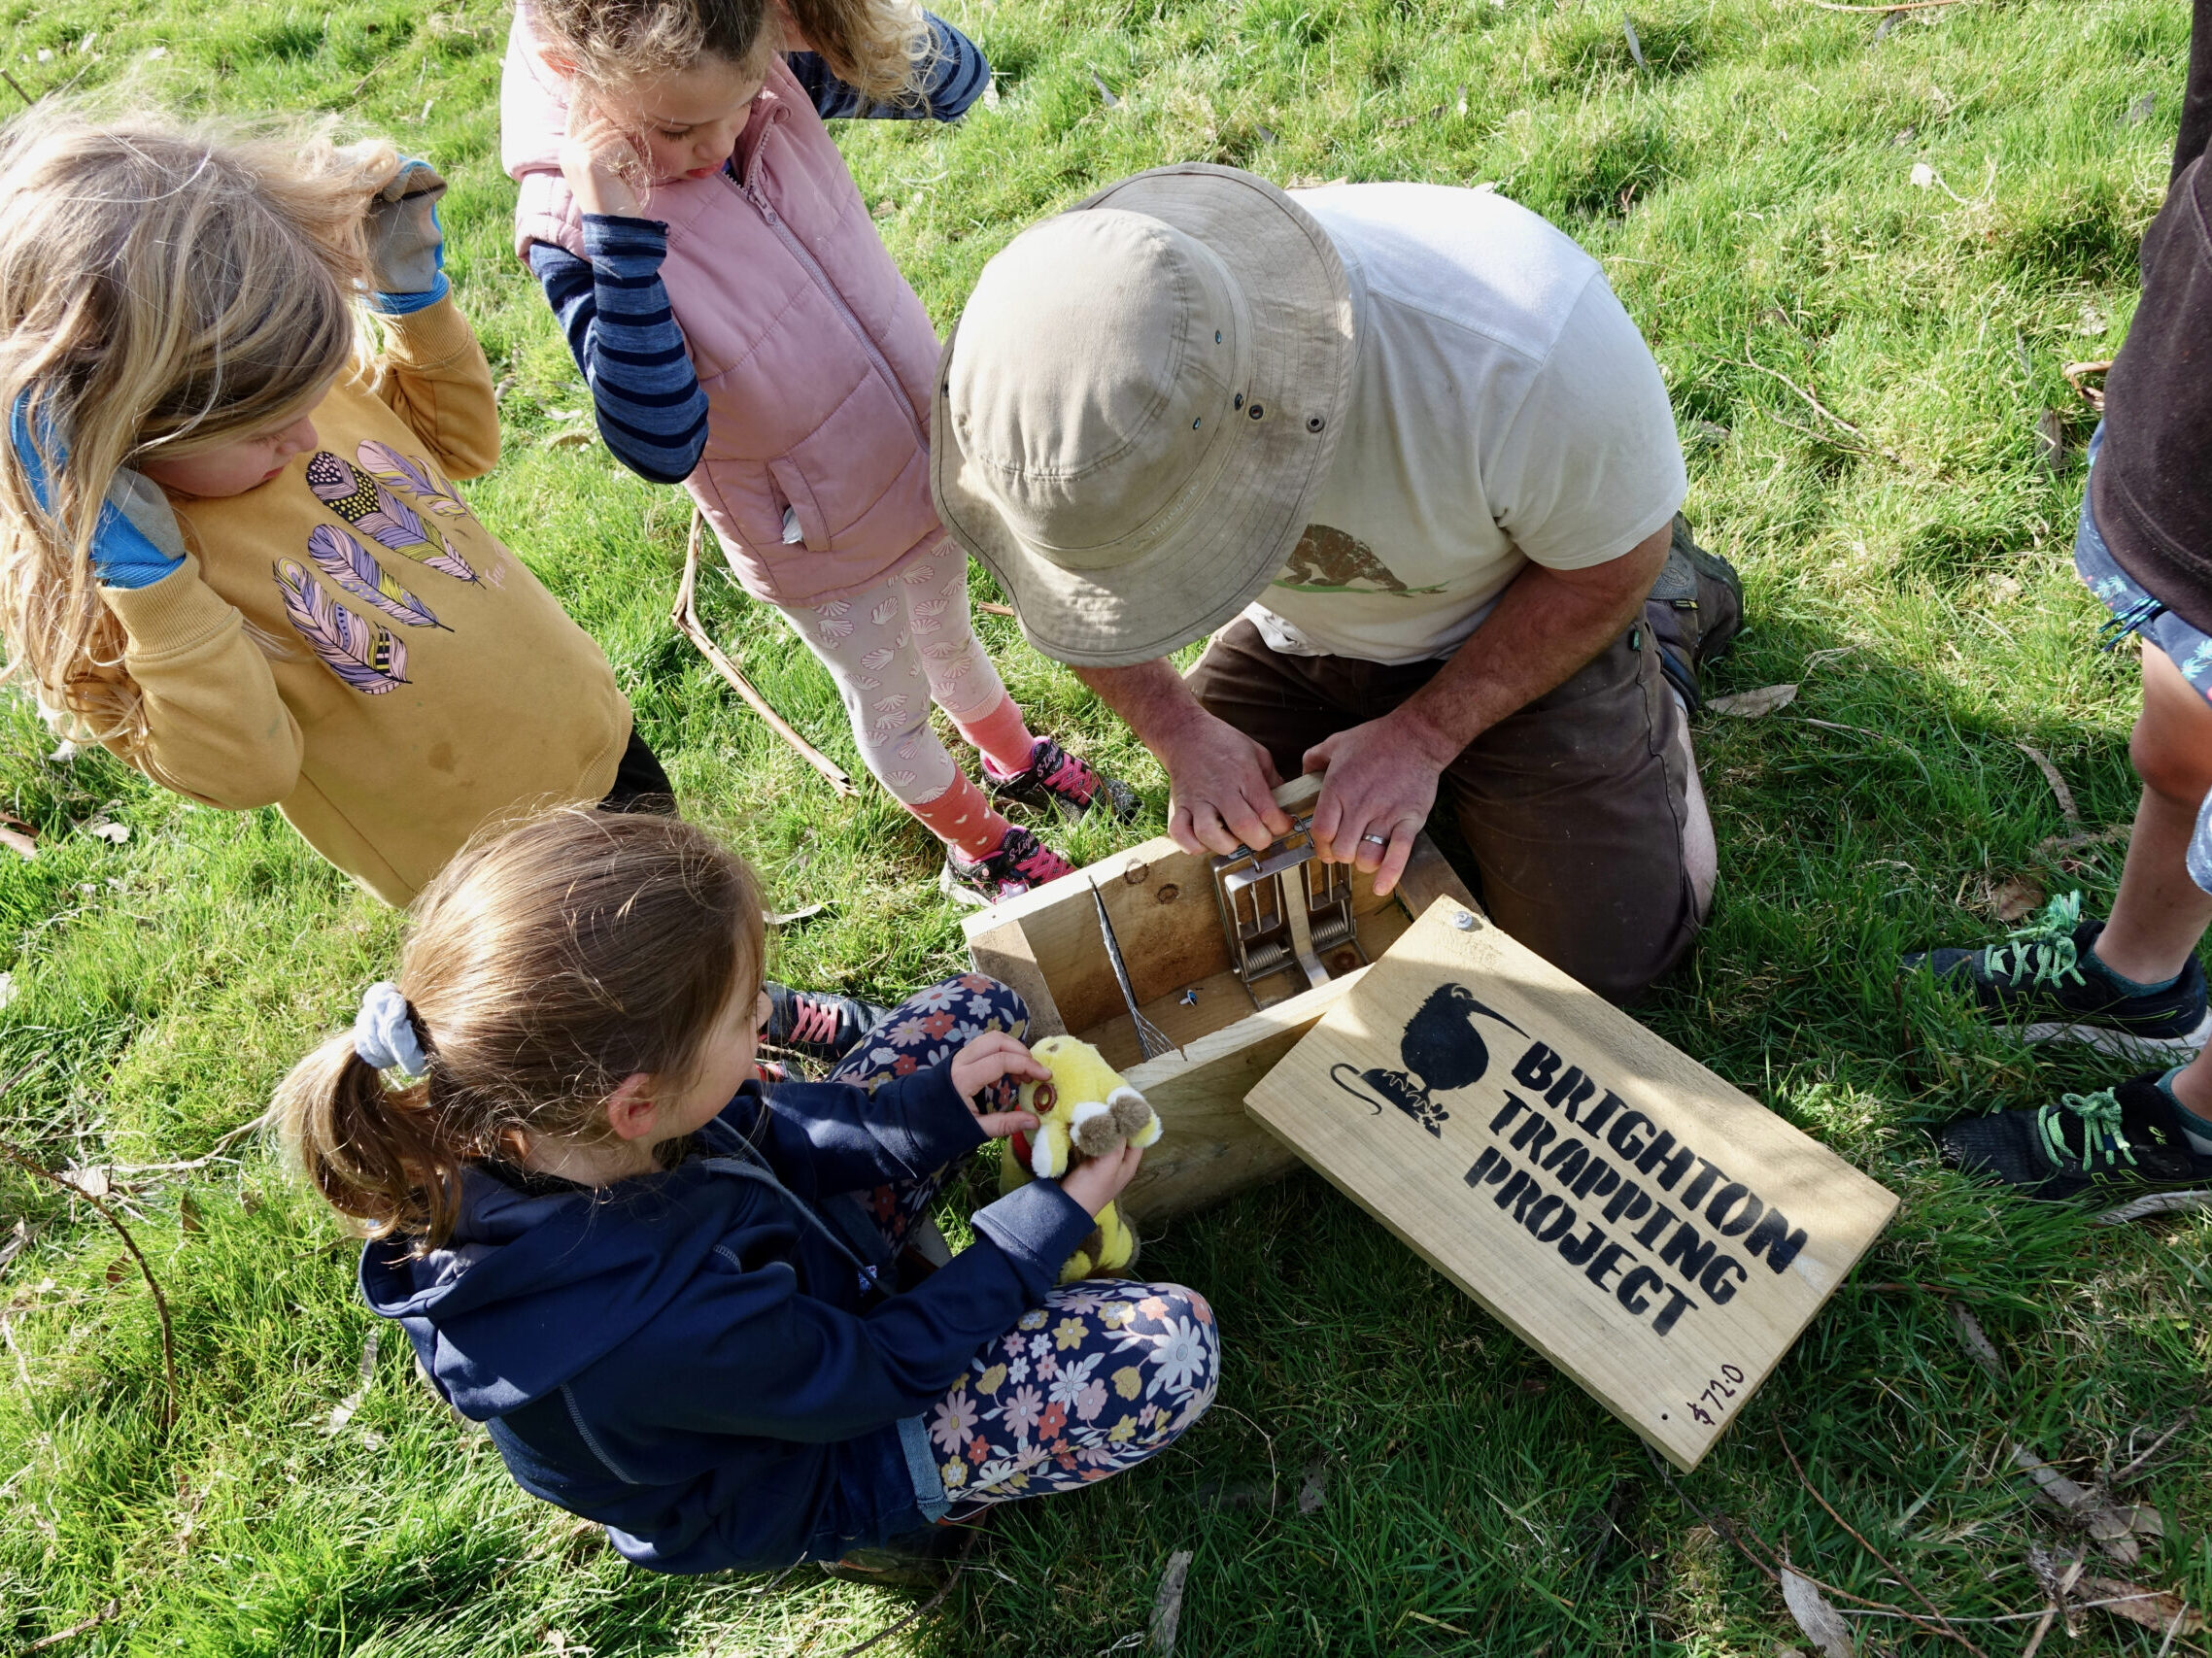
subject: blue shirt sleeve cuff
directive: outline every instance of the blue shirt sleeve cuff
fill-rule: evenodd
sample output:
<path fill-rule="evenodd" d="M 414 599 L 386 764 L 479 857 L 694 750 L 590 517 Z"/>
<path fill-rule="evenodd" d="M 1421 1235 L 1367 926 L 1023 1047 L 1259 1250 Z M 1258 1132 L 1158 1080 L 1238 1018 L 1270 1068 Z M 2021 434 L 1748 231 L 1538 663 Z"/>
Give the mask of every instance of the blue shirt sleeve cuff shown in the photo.
<path fill-rule="evenodd" d="M 1034 1282 L 1049 1288 L 1071 1255 L 1097 1225 L 1093 1218 L 1053 1180 L 1037 1180 L 1021 1186 L 976 1212 L 971 1221 L 974 1230 L 997 1245 Z"/>
<path fill-rule="evenodd" d="M 448 277 L 441 271 L 430 288 L 411 293 L 375 292 L 372 297 L 372 309 L 379 314 L 391 316 L 411 315 L 425 309 L 447 296 L 451 286 Z"/>

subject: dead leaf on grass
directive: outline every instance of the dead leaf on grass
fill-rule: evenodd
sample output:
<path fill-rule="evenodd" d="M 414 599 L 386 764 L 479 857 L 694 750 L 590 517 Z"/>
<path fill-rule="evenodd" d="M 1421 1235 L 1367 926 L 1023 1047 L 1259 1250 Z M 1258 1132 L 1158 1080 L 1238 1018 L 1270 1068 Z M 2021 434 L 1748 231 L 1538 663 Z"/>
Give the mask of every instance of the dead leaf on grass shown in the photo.
<path fill-rule="evenodd" d="M 104 1199 L 109 1195 L 111 1183 L 108 1171 L 103 1166 L 69 1167 L 60 1171 L 60 1180 L 89 1198 L 96 1200 Z"/>
<path fill-rule="evenodd" d="M 373 1384 L 380 1336 L 379 1331 L 371 1330 L 366 1337 L 357 1370 L 358 1386 L 333 1408 L 323 1431 L 325 1436 L 334 1436 L 344 1429 L 360 1407 Z"/>
<path fill-rule="evenodd" d="M 2156 107 L 2156 92 L 2147 92 L 2129 106 L 2123 118 L 2124 124 L 2131 126 L 2140 124 L 2151 117 Z"/>
<path fill-rule="evenodd" d="M 816 902 L 793 910 L 766 912 L 765 919 L 768 925 L 778 927 L 788 926 L 809 918 L 824 911 L 828 906 L 826 902 Z"/>
<path fill-rule="evenodd" d="M 2023 1443 L 2015 1442 L 2012 1448 L 2013 1465 L 2032 1481 L 2041 1497 L 2088 1533 L 2100 1551 L 2123 1564 L 2133 1564 L 2142 1554 L 2136 1536 L 2163 1537 L 2163 1523 L 2156 1509 L 2141 1506 L 2113 1504 L 2096 1486 L 2084 1486 L 2059 1473 L 2048 1461 Z"/>
<path fill-rule="evenodd" d="M 1325 1460 L 1317 1458 L 1308 1467 L 1297 1500 L 1298 1512 L 1309 1515 L 1321 1507 L 1326 1499 L 1328 1475 Z"/>
<path fill-rule="evenodd" d="M 558 449 L 589 446 L 596 440 L 596 431 L 591 428 L 575 428 L 555 433 L 545 439 L 546 447 Z"/>
<path fill-rule="evenodd" d="M 1764 717 L 1789 705 L 1797 695 L 1799 684 L 1792 682 L 1772 685 L 1746 692 L 1706 698 L 1705 706 L 1710 710 L 1739 719 L 1754 719 Z"/>
<path fill-rule="evenodd" d="M 1631 17 L 1624 12 L 1622 21 L 1627 44 L 1634 61 L 1639 69 L 1649 68 Z"/>
<path fill-rule="evenodd" d="M 2212 1189 L 2181 1192 L 2148 1194 L 2092 1217 L 2090 1224 L 2101 1227 L 2110 1227 L 2160 1214 L 2195 1212 L 2212 1208 Z"/>
<path fill-rule="evenodd" d="M 1781 1584 L 1786 1605 L 1797 1626 L 1823 1658 L 1855 1658 L 1855 1646 L 1850 1628 L 1833 1606 L 1812 1582 L 1786 1566 L 1781 1571 Z"/>
<path fill-rule="evenodd" d="M 10 814 L 0 813 L 0 844 L 9 847 L 26 860 L 35 860 L 38 856 L 36 841 L 37 831 L 35 827 Z"/>
<path fill-rule="evenodd" d="M 2023 919 L 2043 906 L 2047 900 L 2047 895 L 2039 885 L 2023 877 L 2012 877 L 1991 889 L 1988 899 L 1990 909 L 1998 920 L 2009 924 Z"/>
<path fill-rule="evenodd" d="M 1149 1624 L 1148 1639 L 1151 1650 L 1162 1658 L 1169 1658 L 1174 1648 L 1187 1573 L 1194 1554 L 1189 1550 L 1175 1550 L 1171 1555 L 1158 1589 Z"/>
<path fill-rule="evenodd" d="M 2075 1593 L 2100 1610 L 2159 1632 L 2196 1636 L 2205 1626 L 2204 1614 L 2170 1593 L 2143 1588 L 2130 1582 L 2085 1574 L 2077 1584 Z"/>
<path fill-rule="evenodd" d="M 2059 476 L 2066 471 L 2068 462 L 2064 421 L 2058 411 L 2046 408 L 2038 418 L 2035 427 L 2036 457 L 2051 475 Z"/>
<path fill-rule="evenodd" d="M 183 1233 L 197 1234 L 204 1230 L 204 1223 L 198 1206 L 190 1192 L 187 1189 L 180 1197 L 178 1213 L 180 1229 Z"/>
<path fill-rule="evenodd" d="M 2080 813 L 2070 790 L 2055 763 L 2042 752 L 2029 744 L 2016 741 L 2015 746 L 2027 756 L 2042 773 L 2057 798 L 2063 818 L 2070 825 L 2080 823 Z"/>
<path fill-rule="evenodd" d="M 2009 1380 L 2009 1373 L 2001 1357 L 1971 1311 L 1962 1303 L 1953 1302 L 1950 1305 L 1950 1312 L 1970 1356 L 2000 1386 Z"/>

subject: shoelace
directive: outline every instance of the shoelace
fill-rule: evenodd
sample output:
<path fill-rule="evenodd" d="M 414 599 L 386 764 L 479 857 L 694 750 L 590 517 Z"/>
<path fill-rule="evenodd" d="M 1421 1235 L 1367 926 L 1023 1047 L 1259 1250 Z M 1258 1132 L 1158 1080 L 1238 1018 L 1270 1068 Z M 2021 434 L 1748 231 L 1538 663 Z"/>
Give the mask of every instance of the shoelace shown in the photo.
<path fill-rule="evenodd" d="M 1054 746 L 1059 758 L 1057 763 L 1041 783 L 1048 790 L 1087 806 L 1095 792 L 1096 782 L 1094 773 L 1085 762 Z"/>
<path fill-rule="evenodd" d="M 1984 970 L 1991 978 L 2030 983 L 2060 983 L 2070 978 L 2073 983 L 2087 986 L 2081 971 L 2073 933 L 2079 923 L 2082 895 L 2078 890 L 2053 898 L 2030 924 L 2008 934 L 2007 940 L 1985 948 Z"/>
<path fill-rule="evenodd" d="M 2089 1095 L 2064 1094 L 2058 1105 L 2044 1105 L 2037 1113 L 2037 1127 L 2044 1150 L 2053 1163 L 2061 1167 L 2073 1155 L 2065 1143 L 2060 1129 L 2064 1114 L 2073 1114 L 2083 1122 L 2083 1147 L 2079 1161 L 2085 1173 L 2125 1163 L 2131 1166 L 2136 1162 L 2134 1149 L 2123 1131 L 2123 1111 L 2112 1089 Z"/>
<path fill-rule="evenodd" d="M 1074 866 L 1047 846 L 1030 837 L 1028 851 L 1017 850 L 1012 862 L 1013 869 L 1032 882 L 1041 883 L 1072 872 Z"/>
<path fill-rule="evenodd" d="M 837 1009 L 801 993 L 793 996 L 794 1018 L 788 1040 L 794 1042 L 819 1042 L 833 1040 L 838 1033 L 841 1022 Z"/>

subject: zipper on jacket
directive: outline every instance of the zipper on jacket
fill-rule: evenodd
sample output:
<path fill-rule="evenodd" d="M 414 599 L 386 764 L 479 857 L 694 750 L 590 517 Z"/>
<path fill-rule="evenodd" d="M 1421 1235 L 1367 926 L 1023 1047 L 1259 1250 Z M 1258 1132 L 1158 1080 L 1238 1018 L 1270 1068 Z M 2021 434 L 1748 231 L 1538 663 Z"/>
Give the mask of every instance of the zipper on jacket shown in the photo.
<path fill-rule="evenodd" d="M 777 213 L 756 182 L 766 145 L 784 114 L 779 109 L 759 138 L 748 160 L 743 184 L 732 179 L 727 169 L 718 174 L 754 206 L 767 224 L 834 306 L 842 321 L 866 352 L 876 373 L 888 384 L 905 417 L 917 447 L 927 454 L 930 444 L 906 392 L 886 358 L 825 270 Z"/>

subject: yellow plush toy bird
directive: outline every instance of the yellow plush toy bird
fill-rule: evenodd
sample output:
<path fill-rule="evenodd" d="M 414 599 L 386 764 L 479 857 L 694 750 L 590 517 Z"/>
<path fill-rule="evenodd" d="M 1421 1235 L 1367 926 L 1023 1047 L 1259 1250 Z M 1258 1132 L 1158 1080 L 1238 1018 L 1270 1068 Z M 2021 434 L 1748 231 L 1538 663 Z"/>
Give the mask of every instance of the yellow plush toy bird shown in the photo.
<path fill-rule="evenodd" d="M 1002 1147 L 1002 1192 L 1009 1191 L 1033 1177 L 1058 1178 L 1076 1157 L 1106 1156 L 1127 1144 L 1148 1148 L 1162 1136 L 1161 1121 L 1143 1098 L 1117 1073 L 1093 1045 L 1068 1035 L 1054 1035 L 1031 1045 L 1031 1052 L 1052 1074 L 1050 1081 L 1022 1084 L 1017 1106 L 1038 1116 L 1039 1126 L 1034 1134 L 1011 1136 Z M 1135 1263 L 1138 1238 L 1111 1202 L 1098 1214 L 1096 1227 L 1063 1268 L 1058 1278 L 1063 1284 L 1092 1275 L 1120 1273 Z"/>

